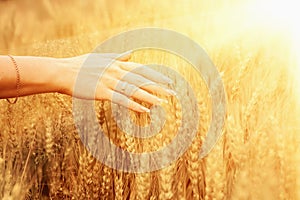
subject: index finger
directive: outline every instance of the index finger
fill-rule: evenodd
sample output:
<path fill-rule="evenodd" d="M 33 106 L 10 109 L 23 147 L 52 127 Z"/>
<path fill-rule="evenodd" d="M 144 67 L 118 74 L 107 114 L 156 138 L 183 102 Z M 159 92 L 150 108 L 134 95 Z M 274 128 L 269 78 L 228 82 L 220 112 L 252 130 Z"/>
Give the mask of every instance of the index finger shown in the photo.
<path fill-rule="evenodd" d="M 129 51 L 122 54 L 114 53 L 103 53 L 102 55 L 107 58 L 109 58 L 121 61 L 128 61 L 131 57 L 131 53 L 132 55 L 131 51 Z"/>
<path fill-rule="evenodd" d="M 144 77 L 154 82 L 164 84 L 172 84 L 173 82 L 171 79 L 160 73 L 144 65 L 138 63 L 130 62 L 117 62 L 120 67 L 125 70 L 130 71 L 133 73 L 135 73 Z"/>

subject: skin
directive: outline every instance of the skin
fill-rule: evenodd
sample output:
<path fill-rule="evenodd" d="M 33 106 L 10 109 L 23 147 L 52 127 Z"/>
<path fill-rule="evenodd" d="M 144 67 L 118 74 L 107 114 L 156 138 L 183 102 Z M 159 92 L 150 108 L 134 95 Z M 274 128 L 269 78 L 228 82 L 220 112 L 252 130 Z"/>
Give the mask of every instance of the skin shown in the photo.
<path fill-rule="evenodd" d="M 102 54 L 94 53 L 68 58 L 56 58 L 44 57 L 22 56 L 13 56 L 19 66 L 20 76 L 20 95 L 24 96 L 42 93 L 49 93 L 56 92 L 72 96 L 83 99 L 98 100 L 109 100 L 137 112 L 149 112 L 149 109 L 134 101 L 132 98 L 152 104 L 161 104 L 164 100 L 160 99 L 154 94 L 165 95 L 175 95 L 174 91 L 166 89 L 166 85 L 172 82 L 170 79 L 151 69 L 138 63 L 128 62 L 131 55 L 128 53 L 122 56 L 115 54 Z M 16 84 L 16 69 L 11 59 L 7 56 L 0 56 L 0 98 L 12 98 L 18 95 Z M 89 87 L 89 83 L 94 82 L 91 80 L 97 80 L 97 86 L 94 95 L 86 94 L 86 87 Z M 84 63 L 85 67 L 80 73 L 80 77 L 83 82 L 81 89 L 74 91 L 77 76 Z M 134 92 L 130 93 L 124 88 L 135 88 Z M 99 73 L 103 74 L 99 79 Z M 84 62 L 89 58 L 88 63 Z M 123 89 L 119 88 L 121 84 Z"/>

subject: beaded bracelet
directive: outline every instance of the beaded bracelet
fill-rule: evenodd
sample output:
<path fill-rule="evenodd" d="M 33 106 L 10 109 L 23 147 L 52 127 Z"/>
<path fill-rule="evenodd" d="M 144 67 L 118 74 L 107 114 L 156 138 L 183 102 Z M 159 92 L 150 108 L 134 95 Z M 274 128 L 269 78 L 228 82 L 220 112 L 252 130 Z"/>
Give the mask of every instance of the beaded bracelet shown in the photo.
<path fill-rule="evenodd" d="M 20 74 L 19 67 L 15 59 L 10 55 L 8 55 L 12 61 L 15 67 L 17 76 L 16 83 L 17 94 L 16 98 L 12 102 L 8 99 L 5 99 L 11 104 L 15 104 L 17 102 L 18 98 L 20 95 Z"/>

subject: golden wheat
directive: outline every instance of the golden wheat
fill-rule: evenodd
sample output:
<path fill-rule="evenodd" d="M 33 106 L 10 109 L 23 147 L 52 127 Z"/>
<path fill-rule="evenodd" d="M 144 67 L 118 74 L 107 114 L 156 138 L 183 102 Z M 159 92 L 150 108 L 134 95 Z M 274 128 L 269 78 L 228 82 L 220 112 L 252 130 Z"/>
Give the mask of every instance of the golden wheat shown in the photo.
<path fill-rule="evenodd" d="M 106 38 L 121 31 L 143 26 L 154 26 L 172 29 L 183 33 L 203 45 L 221 73 L 227 97 L 227 109 L 223 137 L 206 158 L 198 160 L 198 154 L 204 141 L 211 119 L 211 103 L 207 87 L 202 79 L 188 62 L 177 56 L 157 50 L 141 50 L 133 53 L 131 61 L 143 63 L 154 63 L 171 67 L 188 81 L 196 96 L 200 114 L 198 133 L 191 146 L 182 156 L 165 168 L 154 172 L 135 174 L 111 169 L 93 157 L 85 147 L 85 138 L 90 138 L 89 145 L 97 145 L 96 139 L 97 127 L 88 119 L 82 118 L 80 122 L 84 134 L 80 137 L 74 123 L 72 109 L 72 98 L 59 94 L 41 94 L 21 98 L 16 105 L 10 105 L 4 100 L 0 100 L 0 199 L 7 199 L 181 199 L 299 199 L 300 184 L 299 149 L 300 112 L 290 69 L 294 63 L 291 59 L 289 41 L 280 33 L 263 30 L 239 30 L 243 22 L 237 19 L 233 24 L 230 19 L 233 15 L 225 0 L 220 0 L 211 2 L 193 0 L 189 2 L 175 1 L 115 1 L 102 0 L 90 1 L 53 1 L 46 0 L 35 2 L 28 0 L 20 1 L 0 1 L 0 54 L 12 54 L 63 57 L 74 56 L 89 52 L 98 44 Z M 105 134 L 119 147 L 130 152 L 144 152 L 155 151 L 169 145 L 181 124 L 182 108 L 188 101 L 179 102 L 176 98 L 169 97 L 167 105 L 162 105 L 166 112 L 166 121 L 162 131 L 148 139 L 140 139 L 130 136 L 123 130 L 131 129 L 133 124 L 129 124 L 121 131 L 112 115 L 109 102 L 96 102 L 96 113 L 99 124 Z M 146 125 L 150 123 L 150 116 L 130 113 L 132 122 L 138 125 Z M 185 93 L 187 89 L 183 87 L 178 92 Z M 142 160 L 143 164 L 148 165 L 150 160 Z M 229 1 L 238 6 L 238 1 Z M 238 34 L 232 34 L 232 30 L 236 30 Z M 179 81 L 175 79 L 175 87 Z M 164 155 L 166 159 L 172 155 Z"/>

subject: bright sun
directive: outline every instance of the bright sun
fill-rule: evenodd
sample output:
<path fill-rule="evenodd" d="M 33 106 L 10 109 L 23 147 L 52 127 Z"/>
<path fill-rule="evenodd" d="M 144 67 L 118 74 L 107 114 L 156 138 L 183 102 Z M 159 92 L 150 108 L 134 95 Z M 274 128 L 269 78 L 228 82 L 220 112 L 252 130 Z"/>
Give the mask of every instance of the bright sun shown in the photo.
<path fill-rule="evenodd" d="M 279 0 L 254 0 L 248 5 L 248 9 L 254 22 L 264 26 L 278 28 L 282 29 L 291 37 L 292 45 L 292 52 L 297 64 L 292 69 L 293 73 L 296 77 L 297 81 L 297 89 L 300 98 L 300 37 L 300 14 L 299 10 L 300 6 L 300 2 L 296 0 L 285 0 L 287 1 Z"/>

